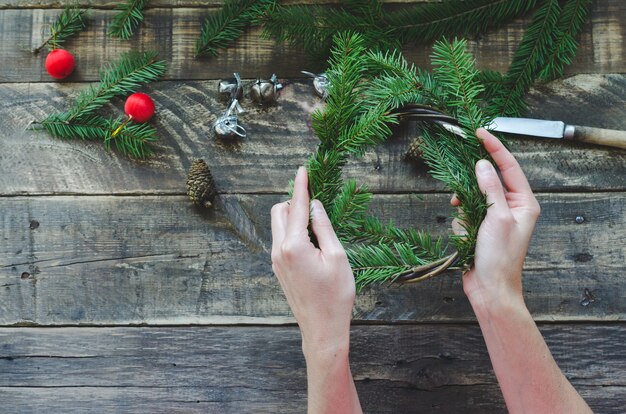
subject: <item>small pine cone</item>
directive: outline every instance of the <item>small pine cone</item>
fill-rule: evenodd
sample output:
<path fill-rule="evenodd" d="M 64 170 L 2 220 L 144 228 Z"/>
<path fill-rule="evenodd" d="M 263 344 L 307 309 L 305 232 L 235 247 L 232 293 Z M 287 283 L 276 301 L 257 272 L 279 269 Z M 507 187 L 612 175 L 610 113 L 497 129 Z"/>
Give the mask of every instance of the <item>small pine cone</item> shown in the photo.
<path fill-rule="evenodd" d="M 187 193 L 191 201 L 198 205 L 203 206 L 207 208 L 211 207 L 216 194 L 216 187 L 211 173 L 205 161 L 201 159 L 198 159 L 193 162 L 188 174 L 186 183 L 187 187 Z"/>
<path fill-rule="evenodd" d="M 417 161 L 421 159 L 423 154 L 420 147 L 422 143 L 421 137 L 419 137 L 414 139 L 410 142 L 409 146 L 405 154 L 405 158 L 411 161 Z"/>

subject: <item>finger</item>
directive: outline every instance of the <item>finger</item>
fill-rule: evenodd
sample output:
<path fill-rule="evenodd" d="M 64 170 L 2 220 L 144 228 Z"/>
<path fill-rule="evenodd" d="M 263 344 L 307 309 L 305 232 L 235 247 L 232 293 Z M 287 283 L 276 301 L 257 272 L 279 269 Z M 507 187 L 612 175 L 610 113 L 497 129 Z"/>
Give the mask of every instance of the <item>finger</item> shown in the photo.
<path fill-rule="evenodd" d="M 319 200 L 313 200 L 311 204 L 312 210 L 312 221 L 311 223 L 313 232 L 317 239 L 321 252 L 333 252 L 338 251 L 343 248 L 333 228 L 329 218 L 322 204 Z"/>
<path fill-rule="evenodd" d="M 479 128 L 476 132 L 476 136 L 481 140 L 483 145 L 492 157 L 501 173 L 505 186 L 509 191 L 528 194 L 532 194 L 531 188 L 519 164 L 515 158 L 496 137 L 483 128 Z"/>
<path fill-rule="evenodd" d="M 284 203 L 279 203 L 273 206 L 271 210 L 271 221 L 272 243 L 272 250 L 277 251 L 282 243 L 285 237 L 287 223 L 288 211 L 288 206 L 287 202 L 282 202 Z"/>
<path fill-rule="evenodd" d="M 486 194 L 487 202 L 490 206 L 487 213 L 494 212 L 502 214 L 511 214 L 508 205 L 500 179 L 497 174 L 495 169 L 489 161 L 485 160 L 479 160 L 476 164 L 476 175 L 479 187 L 482 192 Z"/>
<path fill-rule="evenodd" d="M 308 177 L 306 169 L 303 167 L 299 167 L 294 183 L 293 193 L 289 208 L 289 212 L 287 220 L 287 234 L 292 235 L 298 235 L 306 231 L 309 221 L 309 205 L 308 182 Z"/>
<path fill-rule="evenodd" d="M 461 202 L 458 198 L 456 194 L 453 194 L 453 195 L 450 202 L 451 205 L 457 207 L 461 205 Z"/>

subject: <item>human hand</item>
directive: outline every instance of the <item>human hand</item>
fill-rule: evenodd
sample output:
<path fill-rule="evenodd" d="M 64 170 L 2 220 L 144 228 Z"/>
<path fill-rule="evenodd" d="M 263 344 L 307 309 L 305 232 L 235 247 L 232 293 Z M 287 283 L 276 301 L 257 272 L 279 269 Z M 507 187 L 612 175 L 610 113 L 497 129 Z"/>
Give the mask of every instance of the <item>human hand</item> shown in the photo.
<path fill-rule="evenodd" d="M 490 306 L 494 304 L 507 302 L 523 303 L 521 273 L 531 236 L 540 211 L 539 205 L 522 170 L 513 156 L 498 139 L 483 128 L 477 130 L 476 134 L 497 165 L 501 172 L 504 188 L 493 166 L 486 160 L 479 161 L 476 165 L 476 174 L 479 187 L 487 196 L 488 209 L 486 216 L 479 229 L 477 240 L 474 265 L 463 277 L 463 285 L 465 293 L 473 306 Z M 456 234 L 462 234 L 462 228 L 456 220 L 452 225 Z M 460 201 L 454 196 L 451 203 L 456 206 L 460 206 Z"/>
<path fill-rule="evenodd" d="M 300 167 L 295 179 L 292 200 L 274 205 L 271 211 L 272 243 L 272 266 L 302 333 L 304 351 L 326 349 L 331 351 L 339 347 L 347 350 L 352 309 L 355 299 L 355 282 L 346 254 L 332 227 L 329 219 L 320 201 L 315 199 L 311 204 L 312 228 L 320 248 L 315 248 L 308 235 L 309 213 L 308 177 L 305 167 Z"/>

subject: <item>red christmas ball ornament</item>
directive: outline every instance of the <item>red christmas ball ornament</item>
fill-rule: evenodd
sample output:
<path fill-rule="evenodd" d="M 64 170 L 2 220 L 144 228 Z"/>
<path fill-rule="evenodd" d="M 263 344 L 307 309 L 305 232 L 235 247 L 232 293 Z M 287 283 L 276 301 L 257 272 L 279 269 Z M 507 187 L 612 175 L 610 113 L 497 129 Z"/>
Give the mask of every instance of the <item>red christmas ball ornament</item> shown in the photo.
<path fill-rule="evenodd" d="M 155 112 L 155 105 L 152 99 L 147 94 L 141 93 L 134 93 L 127 98 L 124 108 L 125 112 L 133 121 L 141 123 L 146 122 L 152 118 Z"/>
<path fill-rule="evenodd" d="M 63 49 L 54 49 L 46 56 L 45 66 L 46 70 L 50 76 L 56 79 L 61 79 L 65 78 L 71 74 L 75 67 L 75 60 L 72 54 Z"/>

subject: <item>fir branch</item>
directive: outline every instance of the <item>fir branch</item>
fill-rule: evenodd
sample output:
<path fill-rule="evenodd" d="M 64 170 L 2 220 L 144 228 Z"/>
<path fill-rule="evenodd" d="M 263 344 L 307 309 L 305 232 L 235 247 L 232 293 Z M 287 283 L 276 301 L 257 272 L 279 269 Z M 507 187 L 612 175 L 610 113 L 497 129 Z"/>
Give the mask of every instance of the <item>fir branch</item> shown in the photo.
<path fill-rule="evenodd" d="M 564 5 L 558 21 L 556 37 L 552 52 L 545 60 L 543 64 L 543 68 L 539 74 L 539 78 L 546 80 L 551 80 L 563 76 L 565 66 L 570 64 L 575 56 L 578 45 L 577 38 L 583 26 L 587 16 L 591 0 L 570 0 Z"/>
<path fill-rule="evenodd" d="M 341 187 L 341 168 L 345 162 L 346 156 L 342 151 L 335 150 L 338 141 L 339 131 L 343 131 L 351 125 L 361 109 L 358 98 L 360 88 L 359 83 L 364 70 L 363 63 L 365 52 L 362 38 L 357 35 L 337 35 L 335 42 L 337 47 L 333 50 L 327 73 L 330 82 L 329 95 L 326 101 L 325 109 L 315 111 L 312 116 L 312 126 L 321 143 L 316 152 L 309 162 L 309 179 L 312 195 L 323 203 L 327 210 L 332 210 L 333 202 Z"/>
<path fill-rule="evenodd" d="M 68 113 L 56 113 L 50 115 L 42 121 L 37 123 L 33 123 L 33 125 L 40 125 L 46 130 L 55 138 L 64 139 L 99 140 L 104 140 L 111 131 L 108 127 L 107 119 L 103 117 L 95 115 L 89 115 L 84 117 L 79 120 L 68 120 Z"/>
<path fill-rule="evenodd" d="M 441 238 L 433 239 L 429 234 L 411 229 L 402 229 L 397 227 L 391 222 L 385 225 L 377 218 L 372 216 L 367 216 L 355 226 L 355 231 L 341 238 L 344 242 L 355 245 L 360 244 L 384 244 L 390 246 L 396 243 L 403 243 L 411 246 L 416 254 L 428 261 L 432 261 L 440 259 L 445 256 L 446 247 L 444 246 Z"/>
<path fill-rule="evenodd" d="M 530 88 L 542 69 L 546 58 L 551 54 L 558 16 L 561 10 L 557 0 L 547 0 L 533 15 L 532 21 L 526 30 L 504 80 L 504 86 L 501 93 L 493 99 L 489 112 L 506 116 L 520 116 L 525 110 L 524 95 Z"/>
<path fill-rule="evenodd" d="M 242 35 L 246 27 L 256 23 L 260 17 L 271 10 L 275 3 L 275 0 L 225 0 L 223 7 L 219 10 L 211 12 L 204 21 L 202 28 L 201 34 L 196 43 L 195 50 L 196 57 L 206 55 L 217 56 L 218 49 L 228 47 L 231 43 Z"/>
<path fill-rule="evenodd" d="M 72 5 L 64 8 L 64 9 L 50 28 L 50 35 L 42 44 L 33 50 L 33 53 L 39 53 L 44 47 L 48 47 L 49 50 L 53 50 L 59 48 L 61 44 L 65 42 L 69 38 L 86 27 L 86 10 L 79 9 L 78 5 Z"/>
<path fill-rule="evenodd" d="M 320 146 L 315 153 L 310 159 L 308 163 L 309 184 L 311 197 L 320 200 L 327 210 L 332 208 L 333 202 L 341 187 L 342 183 L 341 170 L 345 162 L 345 156 L 335 151 L 330 150 Z"/>
<path fill-rule="evenodd" d="M 448 1 L 407 6 L 398 11 L 388 12 L 381 8 L 382 2 L 375 0 L 353 0 L 343 3 L 341 7 L 332 8 L 314 5 L 281 6 L 274 9 L 272 13 L 263 17 L 264 36 L 274 38 L 300 48 L 318 59 L 327 55 L 331 40 L 338 32 L 347 31 L 360 34 L 366 46 L 383 50 L 397 49 L 410 42 L 423 43 L 437 39 L 444 35 L 474 35 L 484 32 L 487 28 L 495 27 L 512 18 L 523 14 L 535 6 L 536 0 L 484 0 Z"/>
<path fill-rule="evenodd" d="M 334 8 L 318 5 L 297 5 L 293 6 L 278 6 L 269 14 L 262 17 L 263 33 L 264 38 L 274 38 L 280 42 L 285 42 L 304 51 L 315 60 L 325 60 L 328 56 L 330 46 L 334 37 L 341 33 L 358 33 L 363 44 L 368 47 L 373 47 L 387 39 L 390 47 L 396 47 L 400 46 L 395 39 L 390 40 L 386 33 L 368 16 L 362 13 L 363 7 L 352 11 L 342 8 Z M 376 21 L 381 22 L 378 18 Z"/>
<path fill-rule="evenodd" d="M 434 67 L 434 74 L 443 89 L 448 108 L 454 109 L 453 113 L 467 134 L 472 134 L 480 127 L 484 126 L 487 121 L 476 102 L 479 95 L 484 91 L 484 87 L 476 81 L 478 72 L 475 68 L 474 58 L 466 51 L 467 45 L 466 40 L 461 40 L 450 43 L 445 41 L 434 43 L 431 61 Z"/>
<path fill-rule="evenodd" d="M 108 134 L 104 141 L 104 145 L 107 150 L 110 150 L 112 141 L 116 149 L 123 154 L 138 158 L 146 158 L 152 155 L 153 151 L 149 144 L 157 140 L 157 132 L 155 128 L 149 124 L 145 123 L 135 123 L 131 121 L 125 124 L 121 130 L 114 136 Z M 107 119 L 108 131 L 116 131 L 127 119 L 120 117 L 116 119 Z"/>
<path fill-rule="evenodd" d="M 360 35 L 352 34 L 335 36 L 335 42 L 336 46 L 331 53 L 331 57 L 329 61 L 329 68 L 326 72 L 330 85 L 324 110 L 316 110 L 312 116 L 312 126 L 317 136 L 325 147 L 334 146 L 337 141 L 337 133 L 341 128 L 345 128 L 351 125 L 357 115 L 362 108 L 358 99 L 361 88 L 359 84 L 365 71 L 365 48 L 363 39 Z"/>
<path fill-rule="evenodd" d="M 333 208 L 329 215 L 332 224 L 336 231 L 339 238 L 348 237 L 358 231 L 363 225 L 365 218 L 364 214 L 367 210 L 373 194 L 368 192 L 364 186 L 358 186 L 355 180 L 348 180 L 334 201 Z"/>
<path fill-rule="evenodd" d="M 114 138 L 111 133 L 124 122 L 124 118 L 111 119 L 97 115 L 88 115 L 76 120 L 67 120 L 67 114 L 53 114 L 39 124 L 55 138 L 64 139 L 98 140 L 103 141 L 106 149 L 110 150 L 112 141 L 118 151 L 124 154 L 137 158 L 146 158 L 154 153 L 148 144 L 157 140 L 156 130 L 152 126 L 145 124 L 128 123 Z"/>
<path fill-rule="evenodd" d="M 454 35 L 463 37 L 481 33 L 490 28 L 497 27 L 508 20 L 525 13 L 534 7 L 536 0 L 469 0 L 467 1 L 446 1 L 439 3 L 429 3 L 417 5 L 411 8 L 405 8 L 389 14 L 385 19 L 390 28 L 390 35 L 401 39 L 402 43 L 413 42 L 426 42 L 439 39 L 443 36 L 449 36 Z"/>
<path fill-rule="evenodd" d="M 107 33 L 109 37 L 115 37 L 127 40 L 132 36 L 135 29 L 143 21 L 144 17 L 143 10 L 148 0 L 127 0 L 124 2 L 119 4 L 116 8 L 117 12 L 109 25 Z"/>
<path fill-rule="evenodd" d="M 351 248 L 346 251 L 350 263 L 355 277 L 356 286 L 358 291 L 370 284 L 376 283 L 391 282 L 395 281 L 399 277 L 411 273 L 416 266 L 425 265 L 427 261 L 416 255 L 411 246 L 403 243 L 396 243 L 391 246 L 382 244 L 378 245 L 364 245 Z"/>
<path fill-rule="evenodd" d="M 119 61 L 113 63 L 100 72 L 101 83 L 91 87 L 86 91 L 80 94 L 73 106 L 67 111 L 68 115 L 67 120 L 72 121 L 92 113 L 106 104 L 114 97 L 134 92 L 142 85 L 159 79 L 165 73 L 165 62 L 156 60 L 157 52 L 129 52 L 122 55 Z"/>
<path fill-rule="evenodd" d="M 386 52 L 378 51 L 370 51 L 366 66 L 369 74 L 374 77 L 371 81 L 371 85 L 365 92 L 365 99 L 370 102 L 378 102 L 382 101 L 389 102 L 391 108 L 396 109 L 409 103 L 416 104 L 426 104 L 439 109 L 445 109 L 445 97 L 441 95 L 441 89 L 436 80 L 431 74 L 407 62 L 399 51 Z"/>

